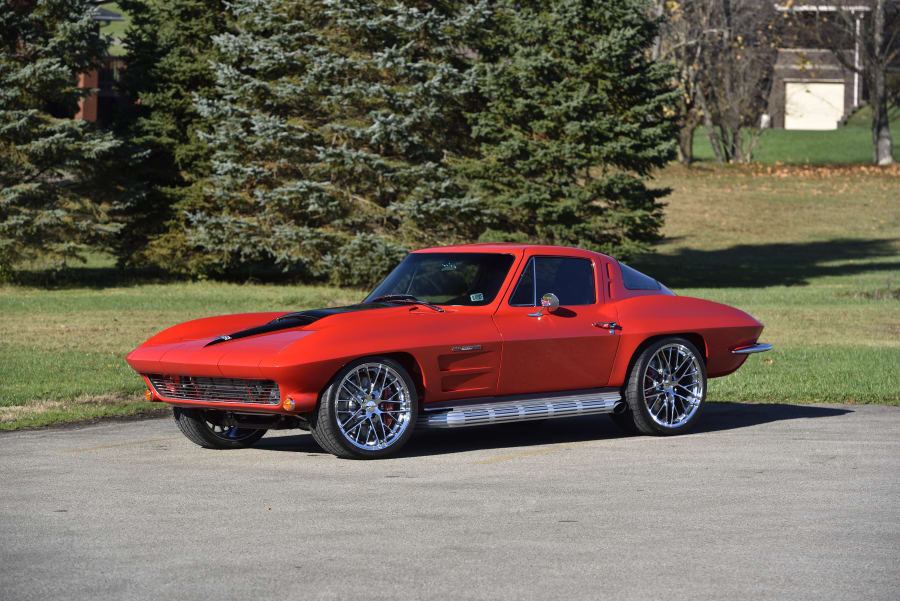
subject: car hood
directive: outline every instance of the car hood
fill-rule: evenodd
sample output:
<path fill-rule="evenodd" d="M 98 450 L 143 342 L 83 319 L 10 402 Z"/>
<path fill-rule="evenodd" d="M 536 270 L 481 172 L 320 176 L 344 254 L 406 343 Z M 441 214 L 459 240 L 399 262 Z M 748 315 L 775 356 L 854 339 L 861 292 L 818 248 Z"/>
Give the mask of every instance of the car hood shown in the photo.
<path fill-rule="evenodd" d="M 289 313 L 235 315 L 204 319 L 175 326 L 150 339 L 127 356 L 127 361 L 138 373 L 175 373 L 183 375 L 201 375 L 212 376 L 226 374 L 230 377 L 261 378 L 260 364 L 284 349 L 323 328 L 364 311 L 384 310 L 386 314 L 405 312 L 408 308 L 388 303 L 370 303 Z"/>
<path fill-rule="evenodd" d="M 204 346 L 211 346 L 240 339 L 287 330 L 291 330 L 299 328 L 305 328 L 323 319 L 348 313 L 353 313 L 378 309 L 396 308 L 398 306 L 385 303 L 361 303 L 354 305 L 310 310 L 283 314 L 265 324 L 233 332 L 220 335 L 207 342 Z"/>

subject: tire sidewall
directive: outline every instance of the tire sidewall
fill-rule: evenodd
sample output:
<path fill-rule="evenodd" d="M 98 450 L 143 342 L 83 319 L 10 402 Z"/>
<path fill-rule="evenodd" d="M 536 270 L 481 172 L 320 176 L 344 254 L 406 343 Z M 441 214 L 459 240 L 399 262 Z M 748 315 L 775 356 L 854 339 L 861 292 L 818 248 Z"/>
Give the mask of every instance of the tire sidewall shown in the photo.
<path fill-rule="evenodd" d="M 658 339 L 643 349 L 634 364 L 630 373 L 626 389 L 626 400 L 636 427 L 639 431 L 647 434 L 666 435 L 675 435 L 689 431 L 696 422 L 705 403 L 708 387 L 707 371 L 704 356 L 690 340 L 676 336 Z M 652 417 L 644 399 L 643 388 L 643 377 L 651 360 L 659 349 L 674 344 L 679 344 L 687 348 L 696 358 L 700 368 L 703 387 L 703 393 L 699 404 L 691 417 L 684 423 L 676 427 L 666 428 L 657 424 Z"/>

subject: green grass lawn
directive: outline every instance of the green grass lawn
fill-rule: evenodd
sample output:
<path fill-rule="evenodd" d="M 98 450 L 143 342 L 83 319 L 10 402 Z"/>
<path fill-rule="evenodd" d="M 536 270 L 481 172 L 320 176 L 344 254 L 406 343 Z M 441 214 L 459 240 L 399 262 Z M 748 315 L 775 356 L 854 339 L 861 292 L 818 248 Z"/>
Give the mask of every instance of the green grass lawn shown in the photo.
<path fill-rule="evenodd" d="M 110 56 L 123 56 L 125 53 L 125 49 L 122 43 L 125 37 L 125 33 L 128 26 L 128 21 L 129 17 L 116 2 L 106 2 L 101 5 L 101 7 L 119 14 L 126 19 L 123 21 L 119 21 L 109 22 L 109 24 L 101 26 L 100 32 L 104 35 L 112 36 L 113 40 L 108 51 Z"/>
<path fill-rule="evenodd" d="M 710 400 L 794 402 L 868 402 L 900 404 L 900 168 L 848 167 L 726 167 L 686 169 L 672 166 L 658 179 L 675 190 L 668 200 L 666 237 L 655 253 L 632 262 L 681 294 L 711 299 L 744 309 L 766 325 L 762 339 L 775 345 L 773 352 L 752 356 L 736 374 L 710 382 Z"/>
<path fill-rule="evenodd" d="M 769 129 L 764 132 L 754 152 L 754 160 L 763 164 L 787 163 L 800 164 L 868 164 L 872 162 L 871 109 L 864 107 L 851 116 L 846 126 L 839 129 L 823 131 L 807 131 L 776 129 Z M 694 136 L 694 147 L 695 159 L 702 162 L 715 160 L 705 127 L 697 127 Z M 891 113 L 891 130 L 894 143 L 894 159 L 900 161 L 900 109 L 894 109 Z"/>
<path fill-rule="evenodd" d="M 710 381 L 710 401 L 805 403 L 819 401 L 900 404 L 900 168 L 772 166 L 683 167 L 672 165 L 655 182 L 674 189 L 668 199 L 666 237 L 654 253 L 631 262 L 682 294 L 712 299 L 744 309 L 767 325 L 762 339 L 775 345 L 773 352 L 751 356 L 737 374 Z M 73 268 L 54 288 L 22 285 L 0 288 L 0 430 L 64 421 L 160 410 L 159 405 L 141 402 L 142 382 L 123 361 L 126 354 L 159 329 L 193 318 L 224 313 L 266 310 L 291 310 L 357 302 L 364 292 L 324 287 L 249 284 L 166 282 L 125 279 L 99 257 L 84 267 Z"/>

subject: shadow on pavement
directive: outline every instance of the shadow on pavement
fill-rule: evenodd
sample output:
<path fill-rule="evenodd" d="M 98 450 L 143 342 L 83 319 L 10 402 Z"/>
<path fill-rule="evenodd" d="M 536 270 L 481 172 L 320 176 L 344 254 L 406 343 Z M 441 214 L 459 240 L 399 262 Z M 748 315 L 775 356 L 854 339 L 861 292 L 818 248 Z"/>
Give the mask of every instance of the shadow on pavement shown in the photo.
<path fill-rule="evenodd" d="M 609 439 L 626 437 L 607 416 L 600 415 L 533 422 L 524 422 L 493 426 L 475 427 L 456 430 L 436 430 L 416 433 L 404 449 L 394 456 L 398 458 L 456 453 L 484 449 L 516 448 Z M 852 410 L 834 407 L 775 404 L 713 403 L 706 404 L 699 420 L 690 433 L 694 435 L 749 427 L 777 421 L 831 417 L 852 413 Z M 254 449 L 315 454 L 324 453 L 307 433 L 285 436 L 271 435 L 254 444 Z"/>

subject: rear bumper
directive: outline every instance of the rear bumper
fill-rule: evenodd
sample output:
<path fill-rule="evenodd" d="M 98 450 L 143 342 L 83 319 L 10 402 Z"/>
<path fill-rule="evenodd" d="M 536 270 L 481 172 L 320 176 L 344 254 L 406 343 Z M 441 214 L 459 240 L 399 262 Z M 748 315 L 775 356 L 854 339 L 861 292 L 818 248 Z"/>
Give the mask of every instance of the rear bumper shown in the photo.
<path fill-rule="evenodd" d="M 758 343 L 753 345 L 734 349 L 730 350 L 732 354 L 741 355 L 746 355 L 756 353 L 769 351 L 773 348 L 772 345 L 762 343 Z"/>

